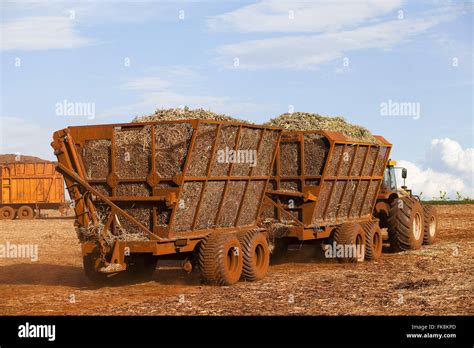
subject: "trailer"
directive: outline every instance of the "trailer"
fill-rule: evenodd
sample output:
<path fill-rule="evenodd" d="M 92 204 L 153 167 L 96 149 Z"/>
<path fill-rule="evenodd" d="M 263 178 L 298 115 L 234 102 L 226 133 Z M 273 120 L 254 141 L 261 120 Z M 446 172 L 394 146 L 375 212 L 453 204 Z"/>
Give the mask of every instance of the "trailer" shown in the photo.
<path fill-rule="evenodd" d="M 267 272 L 270 254 L 266 232 L 259 224 L 260 211 L 272 170 L 281 132 L 278 128 L 235 122 L 192 120 L 171 121 L 70 127 L 54 133 L 52 146 L 58 159 L 57 169 L 65 176 L 66 186 L 74 204 L 77 232 L 81 244 L 86 275 L 94 281 L 109 280 L 121 275 L 148 276 L 155 270 L 158 259 L 163 258 L 181 259 L 185 270 L 189 271 L 198 264 L 203 282 L 222 285 L 233 284 L 241 278 L 254 281 L 263 278 Z"/>
<path fill-rule="evenodd" d="M 54 133 L 52 146 L 58 159 L 57 169 L 65 176 L 66 187 L 75 204 L 77 234 L 82 246 L 84 269 L 90 279 L 101 282 L 121 275 L 147 277 L 154 273 L 158 259 L 181 259 L 185 270 L 190 272 L 197 264 L 203 281 L 210 284 L 231 285 L 240 279 L 259 280 L 267 274 L 270 257 L 277 259 L 284 255 L 290 243 L 315 242 L 329 255 L 342 263 L 376 259 L 381 255 L 384 241 L 393 244 L 394 252 L 419 247 L 421 230 L 430 237 L 436 227 L 433 210 L 427 208 L 424 218 L 416 199 L 387 191 L 387 174 L 394 165 L 389 159 L 391 144 L 381 136 L 375 136 L 373 142 L 352 140 L 342 133 L 326 131 L 285 131 L 279 128 L 236 122 L 201 120 L 186 120 L 70 127 Z M 391 210 L 393 217 L 383 217 L 381 212 Z M 406 202 L 406 206 L 396 203 L 396 198 Z M 416 239 L 417 243 L 406 242 L 407 238 Z M 384 238 L 383 228 L 389 235 Z"/>
<path fill-rule="evenodd" d="M 26 163 L 18 162 L 0 164 L 0 219 L 9 220 L 17 218 L 20 219 L 32 219 L 40 214 L 40 209 L 63 209 L 65 202 L 65 198 L 64 181 L 62 175 L 55 170 L 56 164 L 51 162 Z"/>
<path fill-rule="evenodd" d="M 324 131 L 284 131 L 278 148 L 274 171 L 267 190 L 262 213 L 268 227 L 274 236 L 272 246 L 275 259 L 282 258 L 290 242 L 320 240 L 324 249 L 340 246 L 355 248 L 343 250 L 360 251 L 349 255 L 343 253 L 336 258 L 342 262 L 352 262 L 380 257 L 382 249 L 382 235 L 378 220 L 372 215 L 391 150 L 391 144 L 381 136 L 375 136 L 376 142 L 372 143 L 349 140 L 343 133 Z"/>

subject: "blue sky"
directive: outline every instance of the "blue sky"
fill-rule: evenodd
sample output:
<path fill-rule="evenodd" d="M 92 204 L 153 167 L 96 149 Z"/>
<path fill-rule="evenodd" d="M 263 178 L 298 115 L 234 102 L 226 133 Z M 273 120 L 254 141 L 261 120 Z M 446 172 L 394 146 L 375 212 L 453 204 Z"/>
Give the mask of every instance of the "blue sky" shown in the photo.
<path fill-rule="evenodd" d="M 392 155 L 414 172 L 410 184 L 432 196 L 441 190 L 473 196 L 473 110 L 472 1 L 435 1 L 367 0 L 326 2 L 244 1 L 156 1 L 2 2 L 0 153 L 21 153 L 54 159 L 49 143 L 53 131 L 70 125 L 127 122 L 135 116 L 152 113 L 155 108 L 183 106 L 200 107 L 261 123 L 288 110 L 315 112 L 324 115 L 341 116 L 386 137 L 394 145 Z M 65 101 L 95 106 L 94 117 L 57 115 L 56 105 Z M 381 103 L 394 104 L 413 103 L 420 109 L 417 115 L 381 114 Z"/>

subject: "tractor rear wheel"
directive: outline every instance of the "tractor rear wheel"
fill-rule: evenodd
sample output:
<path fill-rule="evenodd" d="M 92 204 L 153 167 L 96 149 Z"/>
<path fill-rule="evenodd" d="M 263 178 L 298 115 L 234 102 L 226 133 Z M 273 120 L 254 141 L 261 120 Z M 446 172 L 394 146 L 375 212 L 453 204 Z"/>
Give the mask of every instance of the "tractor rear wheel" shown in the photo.
<path fill-rule="evenodd" d="M 243 265 L 243 257 L 240 243 L 236 235 L 232 234 L 212 233 L 201 242 L 198 255 L 198 261 L 202 280 L 204 283 L 216 285 L 231 285 L 237 282 L 241 277 Z"/>
<path fill-rule="evenodd" d="M 435 241 L 437 229 L 437 212 L 434 206 L 423 205 L 424 219 L 424 232 L 423 243 L 426 244 L 431 244 Z"/>
<path fill-rule="evenodd" d="M 421 204 L 417 199 L 406 196 L 401 198 L 396 199 L 391 203 L 390 208 L 389 216 L 387 221 L 390 246 L 391 250 L 395 252 L 409 250 L 415 250 L 421 247 L 423 240 L 424 223 L 423 209 Z"/>
<path fill-rule="evenodd" d="M 238 237 L 242 248 L 243 262 L 242 279 L 250 281 L 256 281 L 264 278 L 268 272 L 270 257 L 269 247 L 266 236 L 261 232 L 254 230 L 242 234 Z"/>
<path fill-rule="evenodd" d="M 365 249 L 365 233 L 361 225 L 357 223 L 344 223 L 335 229 L 332 239 L 336 246 L 336 257 L 340 263 L 354 263 L 358 261 L 362 261 L 364 259 Z M 342 247 L 344 251 L 343 254 L 345 255 L 340 256 L 337 250 Z"/>
<path fill-rule="evenodd" d="M 34 210 L 29 206 L 24 205 L 26 206 L 22 206 L 18 209 L 17 216 L 18 218 L 22 220 L 29 220 L 34 218 Z"/>
<path fill-rule="evenodd" d="M 372 260 L 376 259 L 380 257 L 382 253 L 382 243 L 383 245 L 382 234 L 379 225 L 377 221 L 369 221 L 363 224 L 362 224 L 365 234 L 365 260 Z"/>
<path fill-rule="evenodd" d="M 8 206 L 3 206 L 5 207 L 0 208 L 0 221 L 1 219 L 6 220 L 13 220 L 15 217 L 15 211 L 12 207 Z"/>

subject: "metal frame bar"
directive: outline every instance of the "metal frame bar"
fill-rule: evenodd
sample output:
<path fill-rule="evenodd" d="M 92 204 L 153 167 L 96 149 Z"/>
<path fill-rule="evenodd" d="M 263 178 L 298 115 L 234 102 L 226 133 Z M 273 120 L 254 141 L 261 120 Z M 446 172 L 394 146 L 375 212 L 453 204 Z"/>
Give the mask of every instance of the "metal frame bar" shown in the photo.
<path fill-rule="evenodd" d="M 250 183 L 252 180 L 252 174 L 255 167 L 249 167 L 249 176 L 244 188 L 244 192 L 243 193 L 241 202 L 239 206 L 237 214 L 235 219 L 234 226 L 237 226 L 240 216 L 242 209 L 243 204 L 244 204 L 247 193 L 248 187 Z M 258 156 L 263 140 L 265 130 L 263 129 L 259 131 L 261 132 L 260 137 L 257 146 L 256 152 L 256 156 Z M 263 192 L 265 189 L 266 185 L 264 185 Z"/>
<path fill-rule="evenodd" d="M 193 132 L 185 161 L 181 175 L 185 177 L 187 171 L 190 163 L 191 157 L 193 153 L 195 142 L 198 134 L 199 128 L 199 121 L 197 120 L 191 122 L 193 128 Z M 173 223 L 175 220 L 176 213 L 179 208 L 179 204 L 176 204 L 173 208 L 170 217 L 168 227 L 168 236 L 172 238 Z M 177 199 L 178 203 L 179 202 L 183 193 L 184 189 L 182 188 L 179 192 Z M 178 186 L 184 185 L 184 181 Z M 190 123 L 189 121 L 186 123 Z"/>
<path fill-rule="evenodd" d="M 346 150 L 347 144 L 344 144 L 339 158 L 335 173 L 335 178 L 329 193 L 329 196 L 324 209 L 323 214 L 323 219 L 326 220 L 326 214 L 332 199 L 334 190 L 339 178 L 338 179 L 338 174 L 340 169 L 345 150 Z"/>
<path fill-rule="evenodd" d="M 219 124 L 216 128 L 216 132 L 214 141 L 212 147 L 211 152 L 211 156 L 207 164 L 206 173 L 206 177 L 202 186 L 201 191 L 200 197 L 194 214 L 193 221 L 190 229 L 194 232 L 196 223 L 199 215 L 200 209 L 207 186 L 209 179 L 213 166 L 213 162 L 215 157 L 215 153 L 221 130 L 223 124 Z M 186 178 L 187 182 L 190 178 Z"/>
<path fill-rule="evenodd" d="M 233 162 L 229 164 L 229 167 L 227 171 L 228 177 L 224 185 L 224 187 L 220 203 L 219 204 L 217 213 L 214 221 L 214 225 L 218 225 L 219 220 L 223 204 L 224 204 L 225 198 L 227 191 L 228 186 L 230 181 L 230 177 L 232 172 L 233 166 Z M 242 130 L 242 125 L 240 125 L 237 132 L 235 141 L 234 150 L 235 151 L 237 151 L 239 146 L 241 130 Z"/>
<path fill-rule="evenodd" d="M 371 171 L 370 169 L 371 176 L 368 184 L 364 194 L 361 206 L 359 210 L 359 217 L 362 213 L 363 207 L 364 207 L 366 198 L 372 182 L 373 178 L 373 176 L 378 159 L 378 156 L 380 152 L 381 148 L 382 147 L 378 147 L 377 152 L 375 156 L 373 165 Z"/>
<path fill-rule="evenodd" d="M 273 174 L 274 167 L 277 163 L 279 165 L 277 158 L 279 151 L 279 146 L 281 138 L 282 133 L 280 131 L 277 135 L 277 138 L 275 142 L 275 146 L 272 154 L 272 158 L 270 162 L 269 169 L 269 174 L 266 180 L 266 182 L 263 190 L 260 197 L 260 202 L 259 206 L 257 210 L 256 218 L 258 219 L 261 215 L 262 208 L 263 208 L 267 190 L 271 177 L 272 172 Z M 280 214 L 279 209 L 277 209 L 277 214 Z M 269 130 L 265 130 L 266 133 Z"/>
<path fill-rule="evenodd" d="M 338 203 L 338 207 L 336 211 L 336 222 L 338 221 L 340 209 L 341 209 L 342 204 L 346 191 L 347 187 L 352 180 L 353 176 L 352 175 L 352 171 L 359 148 L 359 144 L 357 144 L 355 149 L 353 155 L 350 166 L 349 165 L 348 175 L 345 181 L 344 187 L 340 199 Z"/>
<path fill-rule="evenodd" d="M 137 220 L 132 216 L 127 213 L 111 201 L 104 195 L 90 185 L 78 175 L 74 172 L 65 167 L 63 164 L 59 163 L 58 168 L 64 175 L 68 176 L 85 189 L 97 196 L 105 203 L 111 207 L 111 211 L 109 215 L 109 219 L 112 214 L 116 214 L 120 215 L 134 223 L 135 225 L 152 239 L 161 240 L 162 238 L 156 235 L 150 231 Z"/>
<path fill-rule="evenodd" d="M 372 145 L 368 145 L 370 146 L 367 146 L 367 150 L 362 163 L 360 171 L 359 178 L 357 181 L 356 188 L 350 204 L 347 216 L 347 218 L 350 218 L 354 202 L 358 192 L 361 180 L 361 176 L 363 172 L 363 169 L 366 163 Z"/>

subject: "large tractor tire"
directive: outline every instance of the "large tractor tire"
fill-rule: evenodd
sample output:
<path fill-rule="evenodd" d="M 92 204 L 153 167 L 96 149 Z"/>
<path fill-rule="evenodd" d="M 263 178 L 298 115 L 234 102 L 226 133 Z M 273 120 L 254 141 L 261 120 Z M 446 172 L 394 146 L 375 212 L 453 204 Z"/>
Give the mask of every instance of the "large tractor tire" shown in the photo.
<path fill-rule="evenodd" d="M 239 240 L 242 248 L 243 262 L 242 279 L 250 281 L 256 281 L 264 278 L 268 272 L 270 257 L 270 251 L 266 236 L 261 232 L 253 230 L 239 235 Z"/>
<path fill-rule="evenodd" d="M 422 205 L 417 199 L 406 196 L 401 198 L 396 199 L 391 203 L 389 215 L 387 222 L 390 247 L 393 252 L 419 249 L 423 243 L 424 218 Z"/>
<path fill-rule="evenodd" d="M 0 220 L 13 220 L 15 217 L 15 211 L 12 207 L 8 206 L 3 206 L 5 207 L 0 208 Z"/>
<path fill-rule="evenodd" d="M 381 256 L 382 252 L 382 248 L 383 242 L 381 230 L 377 221 L 370 221 L 362 224 L 365 234 L 365 260 L 372 260 L 377 259 Z"/>
<path fill-rule="evenodd" d="M 21 206 L 18 210 L 17 215 L 18 219 L 25 220 L 30 220 L 34 218 L 34 211 L 32 207 L 24 205 L 26 206 Z"/>
<path fill-rule="evenodd" d="M 341 263 L 353 263 L 364 260 L 365 248 L 365 233 L 361 225 L 357 223 L 344 223 L 337 227 L 334 232 L 332 238 L 333 242 L 335 242 L 336 246 L 343 246 L 346 251 L 347 246 L 351 246 L 351 254 L 349 255 L 337 256 L 338 261 Z"/>
<path fill-rule="evenodd" d="M 239 280 L 242 274 L 243 262 L 243 255 L 240 243 L 236 235 L 232 234 L 212 233 L 200 245 L 198 256 L 198 260 L 202 281 L 208 284 L 225 286 L 234 284 Z"/>
<path fill-rule="evenodd" d="M 436 237 L 437 229 L 437 212 L 435 208 L 436 207 L 431 206 L 423 205 L 424 219 L 424 232 L 423 243 L 426 244 L 430 244 L 434 243 Z"/>

